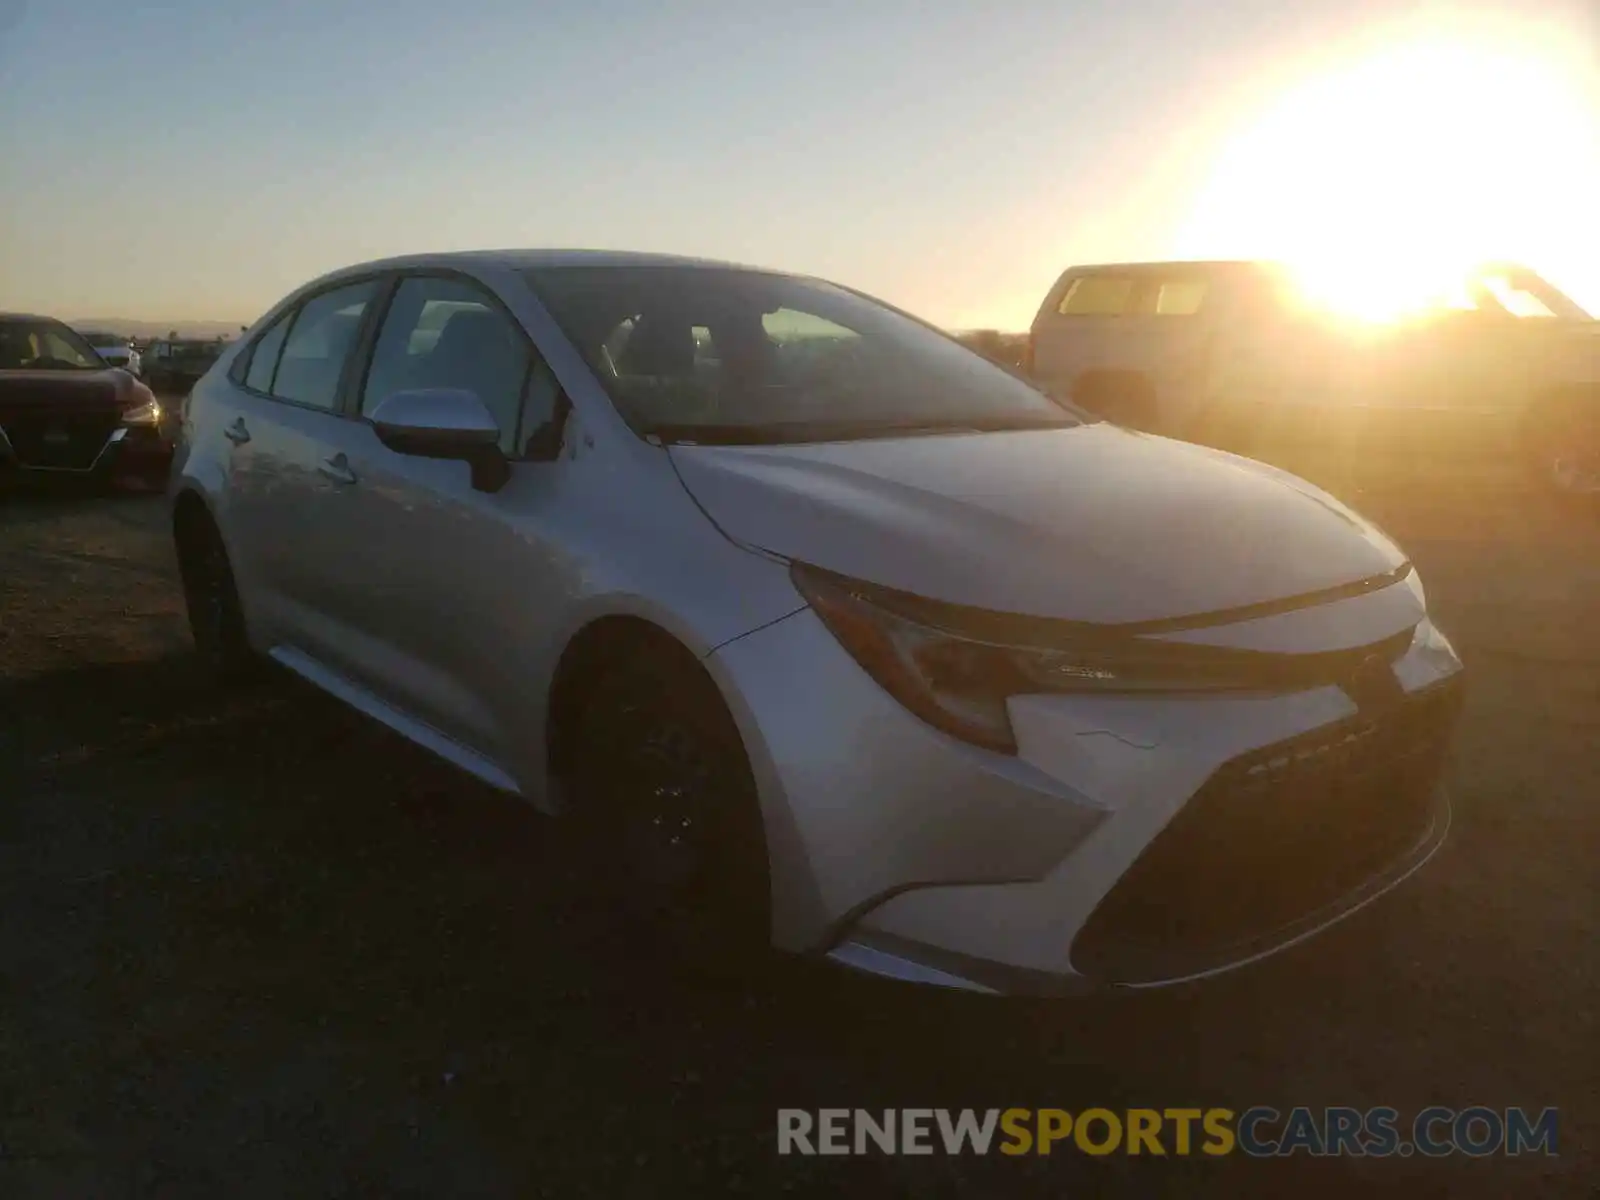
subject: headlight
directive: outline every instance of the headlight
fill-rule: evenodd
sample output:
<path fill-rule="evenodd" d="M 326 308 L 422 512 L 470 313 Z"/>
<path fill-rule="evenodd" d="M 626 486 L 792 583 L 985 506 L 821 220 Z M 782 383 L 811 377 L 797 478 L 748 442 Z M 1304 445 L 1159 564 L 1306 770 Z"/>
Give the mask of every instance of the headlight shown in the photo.
<path fill-rule="evenodd" d="M 1406 585 L 1416 597 L 1422 609 L 1426 614 L 1427 606 L 1426 592 L 1421 580 L 1420 573 L 1414 569 L 1406 577 Z"/>
<path fill-rule="evenodd" d="M 1417 625 L 1411 644 L 1411 649 L 1419 652 L 1431 662 L 1448 664 L 1459 663 L 1459 657 L 1453 645 L 1446 635 L 1427 617 Z"/>
<path fill-rule="evenodd" d="M 152 398 L 136 406 L 125 411 L 122 416 L 123 425 L 140 426 L 150 426 L 159 424 L 162 413 L 161 407 L 157 401 Z"/>
<path fill-rule="evenodd" d="M 1010 696 L 1047 693 L 1107 692 L 1286 691 L 1338 681 L 1374 649 L 1294 655 L 1276 654 L 1151 639 L 1116 629 L 976 612 L 939 604 L 796 564 L 790 570 L 797 589 L 844 648 L 895 699 L 927 723 L 965 741 L 1008 754 L 1016 750 L 1006 702 Z M 1413 637 L 1408 629 L 1388 648 L 1398 657 Z M 1007 634 L 997 626 L 1031 626 L 1030 635 Z"/>

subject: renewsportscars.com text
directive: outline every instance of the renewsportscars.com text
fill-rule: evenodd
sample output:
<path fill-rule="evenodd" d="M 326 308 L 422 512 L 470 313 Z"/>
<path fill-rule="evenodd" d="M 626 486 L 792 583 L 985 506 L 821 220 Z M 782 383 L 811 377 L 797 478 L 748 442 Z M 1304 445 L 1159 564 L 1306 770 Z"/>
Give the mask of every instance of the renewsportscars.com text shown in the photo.
<path fill-rule="evenodd" d="M 1290 1157 L 1299 1154 L 1316 1157 L 1556 1155 L 1559 1111 L 1549 1107 L 1534 1113 L 1518 1107 L 1425 1108 L 1406 1121 L 1395 1108 L 1297 1107 L 1285 1112 L 1259 1105 L 1239 1112 L 1224 1108 L 1043 1109 L 779 1109 L 776 1117 L 779 1155 L 1047 1155 L 1056 1150 L 1094 1155 Z"/>

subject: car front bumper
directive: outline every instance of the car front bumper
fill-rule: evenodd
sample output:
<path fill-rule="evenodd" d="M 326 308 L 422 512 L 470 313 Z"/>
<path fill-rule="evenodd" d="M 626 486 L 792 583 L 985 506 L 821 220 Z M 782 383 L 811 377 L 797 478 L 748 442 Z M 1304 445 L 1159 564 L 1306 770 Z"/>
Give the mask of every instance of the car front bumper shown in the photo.
<path fill-rule="evenodd" d="M 61 441 L 48 441 L 38 429 L 19 428 L 14 438 L 0 421 L 0 469 L 24 475 L 164 481 L 173 456 L 173 442 L 159 426 L 128 426 L 114 416 L 64 421 Z"/>
<path fill-rule="evenodd" d="M 914 718 L 869 678 L 808 609 L 737 640 L 712 656 L 743 730 L 762 797 L 772 872 L 775 944 L 878 975 L 978 991 L 1047 994 L 1107 986 L 1156 986 L 1228 970 L 1302 941 L 1395 886 L 1430 858 L 1449 829 L 1449 806 L 1437 783 L 1460 701 L 1460 660 L 1425 619 L 1410 647 L 1392 662 L 1394 701 L 1381 710 L 1361 708 L 1337 685 L 1278 695 L 1119 696 L 1086 694 L 1015 697 L 1010 704 L 1019 753 L 1001 756 L 958 742 Z M 1364 638 L 1361 615 L 1381 608 L 1379 597 L 1364 597 L 1300 615 L 1300 624 Z"/>

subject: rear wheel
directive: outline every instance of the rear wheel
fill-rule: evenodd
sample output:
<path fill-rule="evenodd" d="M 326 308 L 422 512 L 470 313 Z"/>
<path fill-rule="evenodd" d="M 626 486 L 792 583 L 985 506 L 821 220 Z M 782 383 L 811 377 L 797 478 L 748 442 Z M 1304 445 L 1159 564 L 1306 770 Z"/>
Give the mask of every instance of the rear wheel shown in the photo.
<path fill-rule="evenodd" d="M 1527 437 L 1529 468 L 1539 482 L 1558 497 L 1575 503 L 1600 504 L 1600 404 L 1581 396 L 1557 394 L 1539 403 L 1530 410 Z"/>
<path fill-rule="evenodd" d="M 250 646 L 230 561 L 219 533 L 208 515 L 191 509 L 179 518 L 177 537 L 178 558 L 188 618 L 196 651 L 207 673 L 218 683 L 235 686 L 255 676 L 260 661 Z"/>
<path fill-rule="evenodd" d="M 681 968 L 701 977 L 747 978 L 765 961 L 770 944 L 770 899 L 764 831 L 754 780 L 738 732 L 713 683 L 687 652 L 625 636 L 594 660 L 560 734 L 571 742 L 562 748 L 573 828 L 583 843 L 585 865 L 603 885 L 607 896 Z"/>
<path fill-rule="evenodd" d="M 1117 371 L 1089 372 L 1075 383 L 1072 394 L 1075 403 L 1104 419 L 1129 428 L 1149 432 L 1156 432 L 1160 418 L 1156 392 L 1147 378 L 1135 373 Z"/>

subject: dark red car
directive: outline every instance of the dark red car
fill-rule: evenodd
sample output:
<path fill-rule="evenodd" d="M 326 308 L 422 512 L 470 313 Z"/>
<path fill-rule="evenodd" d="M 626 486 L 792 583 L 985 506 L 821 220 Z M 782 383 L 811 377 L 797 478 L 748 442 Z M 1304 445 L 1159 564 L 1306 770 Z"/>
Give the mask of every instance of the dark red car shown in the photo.
<path fill-rule="evenodd" d="M 62 322 L 47 317 L 0 313 L 0 471 L 26 475 L 163 485 L 173 456 L 169 420 L 149 388 L 131 375 L 104 362 L 86 340 Z"/>

